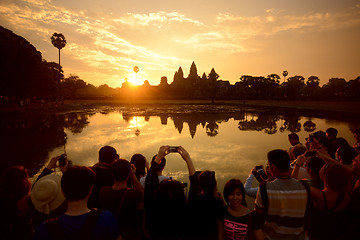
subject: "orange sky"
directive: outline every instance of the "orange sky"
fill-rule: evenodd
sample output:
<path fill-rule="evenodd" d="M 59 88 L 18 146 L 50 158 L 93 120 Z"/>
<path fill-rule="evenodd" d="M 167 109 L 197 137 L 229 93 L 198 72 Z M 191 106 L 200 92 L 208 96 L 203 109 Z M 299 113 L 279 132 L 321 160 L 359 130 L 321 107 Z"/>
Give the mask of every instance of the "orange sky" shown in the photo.
<path fill-rule="evenodd" d="M 186 78 L 192 61 L 196 63 L 199 75 L 208 74 L 213 66 L 222 80 L 229 80 L 233 85 L 242 75 L 265 76 L 274 73 L 281 75 L 284 70 L 290 72 L 288 76 L 301 75 L 307 78 L 312 75 L 319 76 L 322 85 L 332 77 L 342 77 L 349 81 L 360 75 L 360 0 L 272 0 L 256 0 L 252 1 L 238 0 L 179 1 L 165 0 L 135 0 L 131 1 L 115 0 L 1 0 L 0 5 L 0 24 L 25 38 L 39 50 L 47 61 L 58 61 L 58 51 L 51 45 L 50 38 L 54 32 L 62 32 L 67 40 L 67 45 L 61 52 L 61 62 L 66 76 L 73 74 L 96 86 L 107 84 L 112 87 L 120 87 L 125 78 L 141 83 L 147 79 L 153 85 L 159 84 L 161 76 L 168 76 L 168 83 L 172 83 L 174 73 L 181 65 Z M 135 76 L 133 66 L 139 66 L 140 72 Z"/>

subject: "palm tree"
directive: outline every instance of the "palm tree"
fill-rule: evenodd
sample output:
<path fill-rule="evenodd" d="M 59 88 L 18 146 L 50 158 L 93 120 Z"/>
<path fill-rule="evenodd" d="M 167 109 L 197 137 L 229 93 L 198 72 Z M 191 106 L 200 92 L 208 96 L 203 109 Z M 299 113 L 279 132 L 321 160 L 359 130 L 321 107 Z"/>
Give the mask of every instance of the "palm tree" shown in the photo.
<path fill-rule="evenodd" d="M 66 42 L 66 40 L 63 34 L 61 33 L 57 33 L 55 32 L 51 37 L 51 41 L 53 45 L 57 48 L 58 48 L 59 52 L 59 66 L 60 64 L 60 51 L 64 46 L 65 48 Z"/>
<path fill-rule="evenodd" d="M 284 70 L 286 71 L 283 71 L 284 81 L 285 83 L 285 79 L 288 74 L 288 71 Z"/>

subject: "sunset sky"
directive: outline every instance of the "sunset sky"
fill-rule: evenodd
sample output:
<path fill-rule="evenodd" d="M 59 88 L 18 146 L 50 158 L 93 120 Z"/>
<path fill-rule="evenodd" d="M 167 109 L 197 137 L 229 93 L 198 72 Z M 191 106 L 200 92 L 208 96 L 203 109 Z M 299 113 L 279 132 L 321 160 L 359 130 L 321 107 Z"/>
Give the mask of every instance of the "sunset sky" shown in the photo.
<path fill-rule="evenodd" d="M 151 85 L 158 85 L 162 76 L 167 76 L 169 84 L 173 81 L 174 72 L 181 66 L 186 78 L 191 64 L 194 60 L 200 76 L 214 68 L 222 80 L 229 80 L 233 85 L 242 75 L 265 76 L 274 73 L 281 75 L 284 70 L 290 72 L 288 76 L 301 75 L 307 78 L 312 75 L 319 76 L 323 85 L 332 77 L 344 77 L 347 81 L 360 76 L 360 0 L 189 0 L 66 0 L 0 0 L 0 25 L 25 38 L 39 50 L 47 61 L 58 62 L 58 51 L 51 43 L 50 38 L 54 31 L 65 35 L 68 44 L 61 51 L 61 63 L 66 77 L 72 74 L 96 86 L 107 84 L 112 87 L 120 87 L 125 78 L 141 83 L 148 79 Z M 136 77 L 133 71 L 133 66 L 138 66 L 140 70 Z"/>

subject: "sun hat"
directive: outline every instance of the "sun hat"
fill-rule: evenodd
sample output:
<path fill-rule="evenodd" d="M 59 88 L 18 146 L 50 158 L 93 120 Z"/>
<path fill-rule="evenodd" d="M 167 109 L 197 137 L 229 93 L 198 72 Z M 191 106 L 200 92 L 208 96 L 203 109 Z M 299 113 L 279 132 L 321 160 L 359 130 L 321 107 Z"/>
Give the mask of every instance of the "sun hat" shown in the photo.
<path fill-rule="evenodd" d="M 61 190 L 61 176 L 56 174 L 49 174 L 39 179 L 34 185 L 30 195 L 34 208 L 38 211 L 42 213 L 48 214 L 52 211 L 59 207 L 65 200 L 65 198 Z"/>

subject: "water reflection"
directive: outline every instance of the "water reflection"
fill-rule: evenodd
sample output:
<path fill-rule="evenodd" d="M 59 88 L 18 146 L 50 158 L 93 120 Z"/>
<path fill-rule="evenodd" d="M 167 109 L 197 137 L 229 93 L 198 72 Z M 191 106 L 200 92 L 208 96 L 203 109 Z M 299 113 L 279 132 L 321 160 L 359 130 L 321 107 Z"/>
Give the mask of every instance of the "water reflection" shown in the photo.
<path fill-rule="evenodd" d="M 29 170 L 29 174 L 32 175 L 37 172 L 48 158 L 49 152 L 54 149 L 65 145 L 66 141 L 66 135 L 64 131 L 64 121 L 63 116 L 61 117 L 54 115 L 41 115 L 34 113 L 20 113 L 16 114 L 1 114 L 0 127 L 1 136 L 0 141 L 1 162 L 2 168 L 12 165 L 24 165 Z"/>
<path fill-rule="evenodd" d="M 90 166 L 96 163 L 98 151 L 103 145 L 111 145 L 115 147 L 123 158 L 130 159 L 133 154 L 140 153 L 150 159 L 157 151 L 160 145 L 182 145 L 188 150 L 192 157 L 197 170 L 209 169 L 215 170 L 220 190 L 227 179 L 236 177 L 244 180 L 253 166 L 265 163 L 266 153 L 272 149 L 279 148 L 287 149 L 290 145 L 287 139 L 287 134 L 291 132 L 297 132 L 303 142 L 310 132 L 317 130 L 325 130 L 330 126 L 339 129 L 339 135 L 348 140 L 351 145 L 354 141 L 350 129 L 359 127 L 357 120 L 341 121 L 328 118 L 323 119 L 311 116 L 305 116 L 296 112 L 283 112 L 263 109 L 259 110 L 229 106 L 167 105 L 169 106 L 134 106 L 104 107 L 78 112 L 73 112 L 56 115 L 38 114 L 34 113 L 8 114 L 1 116 L 0 123 L 1 136 L 2 168 L 9 165 L 22 164 L 30 170 L 30 175 L 37 173 L 52 156 L 58 155 L 66 151 L 73 163 Z M 185 182 L 188 182 L 186 165 L 177 154 L 169 154 L 167 164 L 164 173 Z"/>

